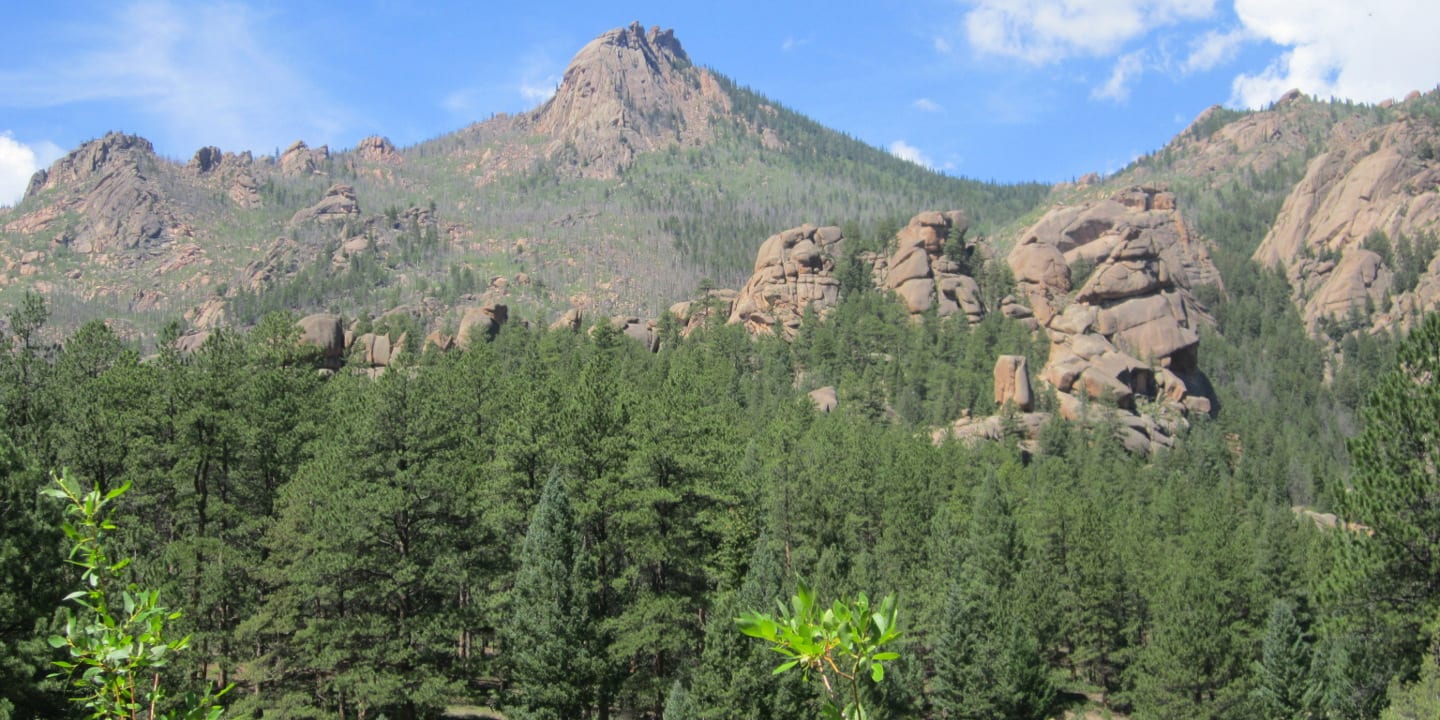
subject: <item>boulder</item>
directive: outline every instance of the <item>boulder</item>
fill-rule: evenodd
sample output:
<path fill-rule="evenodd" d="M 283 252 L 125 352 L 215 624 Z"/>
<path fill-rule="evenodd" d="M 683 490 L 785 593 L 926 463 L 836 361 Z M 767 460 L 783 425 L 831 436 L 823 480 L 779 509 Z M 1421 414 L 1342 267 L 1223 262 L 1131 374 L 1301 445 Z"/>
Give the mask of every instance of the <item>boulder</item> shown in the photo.
<path fill-rule="evenodd" d="M 1007 404 L 1012 404 L 1022 411 L 1029 411 L 1034 407 L 1028 370 L 1028 359 L 1023 355 L 1000 355 L 994 369 L 994 399 L 997 407 L 1003 407 Z"/>
<path fill-rule="evenodd" d="M 578 308 L 573 307 L 566 310 L 555 322 L 550 325 L 550 330 L 569 330 L 573 332 L 577 332 L 581 329 L 583 322 L 583 312 Z"/>
<path fill-rule="evenodd" d="M 317 203 L 296 213 L 289 222 L 294 225 L 309 221 L 341 221 L 360 214 L 361 210 L 353 186 L 342 184 L 331 185 Z"/>
<path fill-rule="evenodd" d="M 807 394 L 820 412 L 826 413 L 830 412 L 836 408 L 838 404 L 838 399 L 835 386 L 825 386 L 811 391 Z"/>
<path fill-rule="evenodd" d="M 468 348 L 471 344 L 494 336 L 508 319 L 508 305 L 491 304 L 482 306 L 467 308 L 463 313 L 454 344 L 461 349 Z"/>
<path fill-rule="evenodd" d="M 769 334 L 778 331 L 791 338 L 799 327 L 801 317 L 810 307 L 822 315 L 839 302 L 839 280 L 833 273 L 835 263 L 833 253 L 844 239 L 838 227 L 818 228 L 808 224 L 778 233 L 765 240 L 757 253 L 753 274 L 729 305 L 728 319 L 729 323 L 741 323 L 753 333 Z M 694 317 L 687 319 L 687 332 L 697 324 Z"/>
<path fill-rule="evenodd" d="M 301 343 L 318 347 L 322 357 L 328 360 L 338 360 L 343 357 L 345 347 L 344 342 L 344 330 L 342 318 L 338 315 L 326 313 L 304 316 L 297 323 L 301 330 Z"/>
<path fill-rule="evenodd" d="M 897 233 L 891 244 L 891 254 L 874 259 L 873 271 L 877 287 L 894 292 L 914 317 L 935 307 L 939 316 L 963 315 L 972 324 L 983 319 L 985 312 L 978 285 L 971 277 L 962 273 L 960 265 L 947 255 L 947 249 L 969 254 L 975 250 L 974 246 L 966 246 L 964 236 L 968 227 L 968 220 L 963 212 L 957 210 L 942 213 L 933 211 L 919 213 Z"/>
<path fill-rule="evenodd" d="M 292 176 L 314 174 L 323 174 L 323 169 L 329 160 L 329 152 L 327 146 L 311 149 L 302 141 L 295 141 L 280 157 L 278 162 L 280 169 L 283 174 Z"/>

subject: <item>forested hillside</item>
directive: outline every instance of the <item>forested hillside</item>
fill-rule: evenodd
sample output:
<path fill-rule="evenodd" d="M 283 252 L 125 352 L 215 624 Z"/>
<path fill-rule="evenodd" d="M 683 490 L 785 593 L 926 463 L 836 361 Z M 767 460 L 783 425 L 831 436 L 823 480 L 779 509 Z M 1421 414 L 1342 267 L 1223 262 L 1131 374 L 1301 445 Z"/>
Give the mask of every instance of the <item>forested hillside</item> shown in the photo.
<path fill-rule="evenodd" d="M 1217 329 L 1204 354 L 1225 404 L 1217 420 L 1198 419 L 1176 450 L 1146 460 L 1124 452 L 1107 429 L 1057 421 L 1044 428 L 1038 451 L 930 440 L 927 420 L 965 406 L 988 412 L 991 357 L 1034 350 L 1016 323 L 905 322 L 895 302 L 871 291 L 851 294 L 806 342 L 789 343 L 718 324 L 649 352 L 600 323 L 590 334 L 505 326 L 492 341 L 421 357 L 381 375 L 319 373 L 290 316 L 272 314 L 249 333 L 216 333 L 193 355 L 166 346 L 149 362 L 100 323 L 84 326 L 58 348 L 39 341 L 46 310 L 35 295 L 11 314 L 1 393 L 7 428 L 3 500 L 4 707 L 12 717 L 66 716 L 62 687 L 46 677 L 57 606 L 78 580 L 65 564 L 56 503 L 37 494 L 59 466 L 104 489 L 133 484 L 120 505 L 118 546 L 140 586 L 160 589 L 193 645 L 167 672 L 168 684 L 237 683 L 226 702 L 231 717 L 434 717 L 449 707 L 481 705 L 538 717 L 557 693 L 597 716 L 805 717 L 816 686 L 770 674 L 771 654 L 735 630 L 733 617 L 787 596 L 801 577 L 828 595 L 897 592 L 907 639 L 876 703 L 894 717 L 1040 717 L 1092 704 L 1140 717 L 1375 717 L 1418 671 L 1435 609 L 1432 500 L 1400 490 L 1435 481 L 1424 460 L 1437 420 L 1426 373 L 1437 355 L 1440 325 L 1427 323 L 1381 374 L 1325 385 L 1321 347 L 1307 340 L 1280 277 L 1257 271 L 1243 300 L 1216 302 Z M 842 388 L 835 411 L 819 413 L 802 390 L 832 380 Z M 1297 499 L 1335 509 L 1360 533 L 1291 510 Z M 1358 399 L 1374 391 L 1363 434 L 1345 450 Z M 564 623 L 546 614 L 544 599 L 571 598 Z M 915 409 L 895 414 L 895 398 L 914 395 Z"/>
<path fill-rule="evenodd" d="M 1440 92 L 1372 108 L 1290 95 L 1260 113 L 1209 109 L 1168 145 L 1110 178 L 1005 186 L 942 176 L 832 131 L 691 61 L 670 32 L 633 26 L 608 32 L 580 50 L 548 103 L 401 149 L 378 136 L 340 153 L 299 143 L 266 158 L 202 147 L 187 164 L 160 157 L 142 137 L 110 133 L 55 162 L 0 221 L 0 719 L 86 717 L 67 660 L 97 609 L 75 602 L 111 590 L 127 613 L 158 590 L 168 634 L 191 639 L 136 691 L 162 715 L 209 687 L 228 718 L 785 719 L 819 716 L 820 683 L 772 671 L 783 659 L 740 631 L 735 618 L 788 600 L 804 582 L 824 598 L 899 597 L 899 656 L 863 699 L 876 718 L 1436 718 L 1440 649 L 1440 366 L 1440 159 Z M 93 558 L 63 501 L 45 494 L 64 473 L 115 511 L 103 573 L 76 565 Z M 115 661 L 142 655 L 129 638 L 99 653 Z"/>

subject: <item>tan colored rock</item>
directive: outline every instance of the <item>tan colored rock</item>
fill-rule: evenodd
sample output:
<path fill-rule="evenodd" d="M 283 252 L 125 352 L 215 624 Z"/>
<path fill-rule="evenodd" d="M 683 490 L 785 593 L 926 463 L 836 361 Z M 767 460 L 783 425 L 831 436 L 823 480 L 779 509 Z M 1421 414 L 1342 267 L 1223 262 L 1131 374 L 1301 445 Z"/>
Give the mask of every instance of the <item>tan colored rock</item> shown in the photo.
<path fill-rule="evenodd" d="M 774 332 L 777 323 L 788 338 L 799 328 L 800 319 L 808 308 L 813 308 L 822 315 L 837 303 L 839 298 L 839 280 L 833 275 L 834 263 L 833 252 L 843 239 L 838 228 L 818 228 L 808 224 L 776 234 L 765 240 L 758 251 L 753 274 L 734 299 L 728 317 L 729 323 L 743 323 L 751 332 L 768 334 Z"/>
<path fill-rule="evenodd" d="M 470 307 L 464 311 L 455 340 L 455 345 L 462 350 L 468 348 L 471 344 L 494 335 L 508 319 L 508 306 L 499 304 L 491 304 L 478 307 Z"/>
<path fill-rule="evenodd" d="M 329 360 L 337 360 L 344 355 L 344 329 L 342 319 L 339 315 L 327 313 L 307 315 L 296 323 L 302 330 L 301 343 L 320 348 L 322 358 Z"/>
<path fill-rule="evenodd" d="M 578 332 L 582 326 L 583 318 L 583 312 L 578 308 L 573 307 L 566 310 L 550 327 L 551 330 L 558 330 L 565 329 L 574 332 Z"/>
<path fill-rule="evenodd" d="M 1305 176 L 1287 197 L 1271 229 L 1252 257 L 1259 263 L 1283 269 L 1291 284 L 1294 300 L 1310 330 L 1318 335 L 1323 320 L 1347 320 L 1352 311 L 1359 311 L 1376 330 L 1408 325 L 1425 304 L 1404 297 L 1394 286 L 1394 272 L 1362 245 L 1373 233 L 1382 232 L 1392 239 L 1402 235 L 1414 237 L 1440 224 L 1440 194 L 1421 190 L 1440 186 L 1440 163 L 1421 158 L 1421 147 L 1440 147 L 1440 128 L 1400 114 L 1398 120 L 1348 134 L 1333 132 L 1327 150 L 1310 161 Z M 1386 309 L 1385 296 L 1395 294 L 1396 306 Z"/>
<path fill-rule="evenodd" d="M 827 413 L 835 409 L 838 405 L 838 397 L 834 386 L 826 386 L 809 391 L 808 395 L 820 412 Z"/>
<path fill-rule="evenodd" d="M 362 139 L 357 145 L 354 152 L 359 159 L 368 162 L 388 164 L 400 164 L 404 159 L 399 155 L 395 148 L 388 138 L 377 136 L 372 136 Z"/>
<path fill-rule="evenodd" d="M 309 221 L 318 221 L 325 222 L 340 221 L 359 215 L 361 211 L 353 186 L 337 183 L 331 186 L 317 203 L 299 211 L 292 218 L 289 224 L 294 225 Z"/>
<path fill-rule="evenodd" d="M 206 330 L 194 330 L 184 334 L 175 340 L 175 349 L 178 353 L 186 355 L 193 354 L 201 349 L 210 336 L 212 331 Z"/>
<path fill-rule="evenodd" d="M 917 316 L 935 307 L 940 317 L 964 315 L 969 322 L 976 323 L 983 319 L 986 309 L 982 303 L 978 284 L 970 277 L 959 272 L 960 266 L 946 255 L 947 248 L 964 244 L 968 221 L 964 213 L 958 210 L 943 213 L 930 211 L 917 214 L 893 239 L 891 255 L 874 258 L 872 267 L 877 287 L 895 292 L 911 314 Z"/>
<path fill-rule="evenodd" d="M 700 145 L 713 137 L 712 119 L 727 115 L 731 100 L 709 72 L 692 64 L 671 30 L 652 28 L 648 31 L 637 23 L 607 32 L 584 46 L 571 60 L 552 99 L 530 116 L 535 134 L 549 139 L 542 152 L 560 171 L 585 177 L 612 178 L 632 163 L 636 155 L 675 145 Z M 761 128 L 750 128 L 759 136 Z"/>
<path fill-rule="evenodd" d="M 997 406 L 1002 407 L 1008 403 L 1027 413 L 1033 406 L 1033 399 L 1029 377 L 1027 357 L 1019 355 L 1000 355 L 994 369 L 994 399 Z"/>
<path fill-rule="evenodd" d="M 454 346 L 454 337 L 437 330 L 428 334 L 425 339 L 424 346 L 426 350 L 433 348 L 442 352 L 450 351 Z"/>
<path fill-rule="evenodd" d="M 1062 416 L 1071 415 L 1085 401 L 1112 408 L 1120 422 L 1128 424 L 1122 439 L 1133 451 L 1142 447 L 1167 447 L 1185 412 L 1209 411 L 1211 387 L 1197 368 L 1198 324 L 1212 321 L 1190 292 L 1192 284 L 1211 282 L 1214 269 L 1203 246 L 1191 237 L 1169 191 L 1138 186 L 1120 191 L 1104 201 L 1053 209 L 1025 234 L 1009 258 L 1019 289 L 1027 293 L 1053 345 L 1040 377 L 1060 394 Z M 1096 263 L 1083 284 L 1068 300 L 1069 270 L 1063 258 Z M 1144 402 L 1155 404 L 1174 419 L 1157 424 L 1136 411 Z"/>
<path fill-rule="evenodd" d="M 322 174 L 329 158 L 329 153 L 327 145 L 312 149 L 302 141 L 296 141 L 279 158 L 279 166 L 282 173 L 291 176 L 315 174 Z"/>

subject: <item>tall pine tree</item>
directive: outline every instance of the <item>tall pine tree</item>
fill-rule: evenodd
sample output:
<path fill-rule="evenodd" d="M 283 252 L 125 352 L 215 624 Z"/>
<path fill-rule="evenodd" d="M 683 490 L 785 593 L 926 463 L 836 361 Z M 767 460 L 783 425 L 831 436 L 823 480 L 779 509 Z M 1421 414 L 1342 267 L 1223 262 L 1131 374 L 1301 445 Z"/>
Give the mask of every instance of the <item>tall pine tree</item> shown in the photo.
<path fill-rule="evenodd" d="M 571 720 L 588 716 L 596 671 L 593 623 L 588 607 L 586 571 L 580 536 L 561 475 L 554 472 L 547 482 L 525 538 L 513 593 L 513 612 L 505 636 L 517 698 L 517 716 L 533 720 Z"/>

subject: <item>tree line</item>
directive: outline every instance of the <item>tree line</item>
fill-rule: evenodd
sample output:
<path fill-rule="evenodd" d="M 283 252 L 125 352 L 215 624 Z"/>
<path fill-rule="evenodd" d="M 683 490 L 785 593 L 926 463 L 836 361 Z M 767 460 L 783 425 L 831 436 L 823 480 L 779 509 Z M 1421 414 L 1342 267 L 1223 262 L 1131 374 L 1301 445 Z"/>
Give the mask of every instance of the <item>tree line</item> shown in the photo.
<path fill-rule="evenodd" d="M 74 715 L 48 645 L 66 589 L 77 585 L 58 528 L 61 508 L 39 494 L 56 467 L 101 490 L 132 485 L 119 502 L 118 551 L 135 559 L 127 572 L 177 610 L 191 646 L 165 671 L 175 687 L 236 685 L 223 699 L 229 717 L 431 718 L 458 704 L 497 707 L 511 717 L 793 718 L 814 715 L 817 688 L 792 674 L 772 675 L 778 656 L 738 632 L 734 618 L 791 597 L 801 579 L 827 597 L 896 594 L 904 633 L 899 655 L 865 704 L 890 717 L 1039 718 L 1094 704 L 1142 718 L 1420 717 L 1435 679 L 1433 634 L 1440 611 L 1440 530 L 1432 453 L 1440 426 L 1440 320 L 1432 318 L 1367 378 L 1351 377 L 1343 396 L 1324 380 L 1321 349 L 1305 337 L 1280 278 L 1258 273 L 1246 297 L 1220 303 L 1202 355 L 1222 397 L 1218 419 L 1197 418 L 1174 450 L 1146 459 L 1124 453 L 1111 428 L 1051 421 L 1035 448 L 933 441 L 929 430 L 964 409 L 986 413 L 994 353 L 1037 353 L 1030 336 L 1006 323 L 906 322 L 873 294 L 855 293 L 791 344 L 718 324 L 682 338 L 669 324 L 661 352 L 650 353 L 602 323 L 583 333 L 511 326 L 464 351 L 418 354 L 374 379 L 344 370 L 324 376 L 288 314 L 269 314 L 247 332 L 217 331 L 193 354 L 178 352 L 171 331 L 149 358 L 94 322 L 56 346 L 43 341 L 46 307 L 35 295 L 11 312 L 0 367 L 0 718 Z M 1290 507 L 1303 502 L 1357 524 L 1325 530 Z M 842 400 L 832 413 L 818 413 L 803 391 L 834 383 Z"/>

